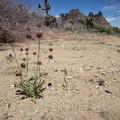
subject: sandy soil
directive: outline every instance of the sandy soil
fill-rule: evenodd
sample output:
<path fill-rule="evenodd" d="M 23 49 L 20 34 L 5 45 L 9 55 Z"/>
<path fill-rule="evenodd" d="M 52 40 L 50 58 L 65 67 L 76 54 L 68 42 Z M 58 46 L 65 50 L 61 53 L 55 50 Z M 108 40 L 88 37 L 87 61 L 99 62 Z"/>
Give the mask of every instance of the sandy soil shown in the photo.
<path fill-rule="evenodd" d="M 0 120 L 62 120 L 120 120 L 120 38 L 109 36 L 104 36 L 88 34 L 84 34 L 74 39 L 69 38 L 69 36 L 65 37 L 65 36 L 60 37 L 63 39 L 49 40 L 43 40 L 41 46 L 41 60 L 43 64 L 41 69 L 43 70 L 48 61 L 49 47 L 54 49 L 53 53 L 54 59 L 50 63 L 46 71 L 49 74 L 44 77 L 46 89 L 44 92 L 43 99 L 36 99 L 36 104 L 28 99 L 21 99 L 21 96 L 15 95 L 16 91 L 13 86 L 14 82 L 18 82 L 19 80 L 14 74 L 17 69 L 16 64 L 14 59 L 10 60 L 8 56 L 14 53 L 9 46 L 4 45 L 0 47 L 0 109 Z M 30 51 L 30 58 L 31 70 L 33 66 L 32 63 L 33 57 L 32 52 L 37 51 L 37 41 L 29 41 L 29 43 L 16 43 L 16 50 L 18 57 L 24 56 L 24 52 L 20 53 L 19 49 L 29 47 Z M 66 90 L 64 80 L 64 71 L 65 67 L 68 73 L 66 78 L 68 87 L 67 92 Z M 48 87 L 48 83 L 52 83 L 52 87 Z"/>

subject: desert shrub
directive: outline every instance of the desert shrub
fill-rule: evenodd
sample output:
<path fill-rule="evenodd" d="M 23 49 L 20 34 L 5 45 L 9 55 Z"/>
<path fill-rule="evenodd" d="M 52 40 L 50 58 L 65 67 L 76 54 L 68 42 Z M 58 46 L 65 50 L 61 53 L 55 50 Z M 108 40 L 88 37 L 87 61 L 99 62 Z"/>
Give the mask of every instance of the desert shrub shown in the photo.
<path fill-rule="evenodd" d="M 22 38 L 21 39 L 22 41 L 23 37 L 25 38 L 26 31 L 25 31 L 28 26 L 32 29 L 32 27 L 33 27 L 39 22 L 43 20 L 44 19 L 39 19 L 43 16 L 40 16 L 40 14 L 34 13 L 33 12 L 31 13 L 28 8 L 30 6 L 26 7 L 18 1 L 16 0 L 0 0 L 0 42 L 5 42 L 5 41 L 8 36 L 9 33 L 11 35 L 11 39 L 13 39 L 12 36 L 17 36 L 17 35 Z"/>
<path fill-rule="evenodd" d="M 106 28 L 102 26 L 94 26 L 94 30 L 95 28 L 98 32 L 103 33 L 107 33 L 108 35 L 111 34 L 111 30 L 108 28 Z"/>
<path fill-rule="evenodd" d="M 113 27 L 113 31 L 116 33 L 120 34 L 120 29 L 117 27 L 115 27 L 114 29 Z"/>
<path fill-rule="evenodd" d="M 73 25 L 69 23 L 67 23 L 68 24 L 65 24 L 64 28 L 66 29 L 64 30 L 73 31 L 74 30 Z"/>
<path fill-rule="evenodd" d="M 8 31 L 4 30 L 2 30 L 0 34 L 0 42 L 3 43 L 8 43 L 10 37 L 10 33 Z"/>

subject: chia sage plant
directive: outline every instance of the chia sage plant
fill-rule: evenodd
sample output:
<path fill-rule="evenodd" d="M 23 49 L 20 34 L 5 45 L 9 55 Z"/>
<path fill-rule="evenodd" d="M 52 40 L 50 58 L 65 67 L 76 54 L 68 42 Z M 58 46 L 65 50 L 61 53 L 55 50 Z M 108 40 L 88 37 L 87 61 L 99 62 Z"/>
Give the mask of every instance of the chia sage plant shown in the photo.
<path fill-rule="evenodd" d="M 41 72 L 42 61 L 40 61 L 40 59 L 41 39 L 43 35 L 41 32 L 38 32 L 36 35 L 36 36 L 38 40 L 38 50 L 36 53 L 35 50 L 32 54 L 34 59 L 34 63 L 37 63 L 35 64 L 34 65 L 33 75 L 30 76 L 29 71 L 30 73 L 30 68 L 29 64 L 30 64 L 29 60 L 30 55 L 29 48 L 25 48 L 25 50 L 22 48 L 20 48 L 20 52 L 25 52 L 26 56 L 26 57 L 20 59 L 21 60 L 20 62 L 22 63 L 19 63 L 19 60 L 17 56 L 16 51 L 14 45 L 12 45 L 12 48 L 14 52 L 14 55 L 18 70 L 17 74 L 16 72 L 16 77 L 19 77 L 20 79 L 20 81 L 15 83 L 14 86 L 16 89 L 17 87 L 16 94 L 19 95 L 24 95 L 25 98 L 30 96 L 31 100 L 35 100 L 37 98 L 43 97 L 43 92 L 45 89 L 45 87 L 43 87 L 44 82 L 43 77 L 42 75 L 41 77 L 42 72 L 41 74 L 42 70 Z M 46 69 L 46 68 L 48 65 L 50 60 L 54 58 L 53 57 L 52 53 L 53 49 L 51 48 L 48 50 L 50 51 L 50 55 L 48 57 L 48 61 L 46 67 L 45 65 L 44 73 Z M 31 35 L 27 35 L 27 36 L 25 37 L 29 39 L 33 37 Z M 36 57 L 36 62 L 35 60 Z"/>

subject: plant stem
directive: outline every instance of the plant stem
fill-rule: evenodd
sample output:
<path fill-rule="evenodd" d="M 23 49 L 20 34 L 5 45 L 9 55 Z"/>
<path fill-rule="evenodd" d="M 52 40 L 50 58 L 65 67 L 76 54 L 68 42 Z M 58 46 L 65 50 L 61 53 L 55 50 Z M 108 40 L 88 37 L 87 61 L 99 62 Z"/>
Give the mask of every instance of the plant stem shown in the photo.
<path fill-rule="evenodd" d="M 39 65 L 39 78 L 40 76 L 40 69 L 41 69 Z"/>
<path fill-rule="evenodd" d="M 66 88 L 66 93 L 68 90 L 68 86 L 66 78 L 66 77 L 65 75 L 64 80 Z"/>
<path fill-rule="evenodd" d="M 33 60 L 34 58 L 33 65 L 33 73 L 35 77 L 35 54 L 34 56 Z"/>
<path fill-rule="evenodd" d="M 67 74 L 68 74 L 66 69 L 65 67 L 64 73 L 65 75 L 64 80 L 66 87 L 66 93 L 68 91 L 68 87 L 67 78 Z"/>
<path fill-rule="evenodd" d="M 28 80 L 28 54 L 26 54 L 26 80 Z"/>
<path fill-rule="evenodd" d="M 39 38 L 38 51 L 37 64 L 37 73 L 36 73 L 38 76 L 38 64 L 39 60 L 40 48 L 40 38 Z"/>
<path fill-rule="evenodd" d="M 43 73 L 45 73 L 47 67 L 50 61 L 50 59 L 49 59 L 47 64 L 46 65 Z"/>
<path fill-rule="evenodd" d="M 17 58 L 14 46 L 13 45 L 13 49 L 15 57 L 15 59 L 20 73 L 20 70 L 21 72 L 20 68 Z"/>

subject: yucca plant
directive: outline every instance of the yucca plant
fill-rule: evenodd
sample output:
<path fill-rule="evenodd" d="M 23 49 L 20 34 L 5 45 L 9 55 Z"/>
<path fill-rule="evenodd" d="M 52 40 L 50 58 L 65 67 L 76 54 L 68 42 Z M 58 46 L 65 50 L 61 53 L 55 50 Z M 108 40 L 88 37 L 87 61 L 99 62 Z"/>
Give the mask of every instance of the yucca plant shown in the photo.
<path fill-rule="evenodd" d="M 94 24 L 93 22 L 93 18 L 89 19 L 87 17 L 86 21 L 87 29 L 89 28 L 93 28 Z"/>
<path fill-rule="evenodd" d="M 50 24 L 50 18 L 48 12 L 50 9 L 51 8 L 48 2 L 48 0 L 44 0 L 44 2 L 45 8 L 42 8 L 40 3 L 39 5 L 38 3 L 38 8 L 42 9 L 40 10 L 45 10 L 46 11 L 45 22 L 45 23 L 48 27 Z"/>

